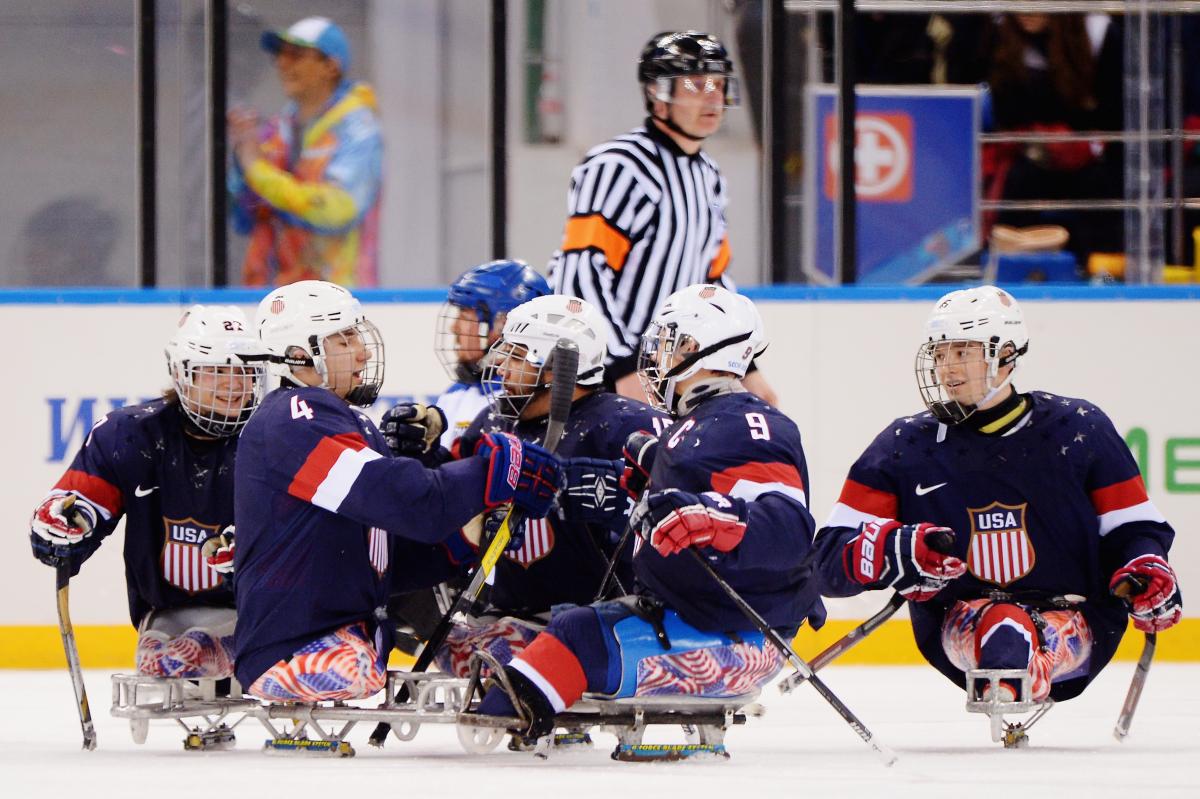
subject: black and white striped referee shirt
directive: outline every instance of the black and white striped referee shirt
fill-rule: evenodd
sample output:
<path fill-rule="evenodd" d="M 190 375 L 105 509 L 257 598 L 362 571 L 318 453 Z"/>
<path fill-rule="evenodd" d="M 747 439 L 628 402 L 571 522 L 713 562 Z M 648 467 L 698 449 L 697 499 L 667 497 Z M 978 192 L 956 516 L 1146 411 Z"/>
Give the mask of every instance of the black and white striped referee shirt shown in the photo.
<path fill-rule="evenodd" d="M 602 310 L 612 325 L 605 376 L 608 383 L 635 371 L 640 337 L 664 298 L 689 285 L 716 281 L 732 291 L 735 286 L 724 275 L 731 259 L 726 224 L 727 187 L 716 163 L 702 151 L 689 156 L 648 120 L 644 125 L 591 149 L 572 173 L 568 199 L 568 215 L 561 248 L 550 261 L 550 282 L 553 292 L 581 297 Z"/>

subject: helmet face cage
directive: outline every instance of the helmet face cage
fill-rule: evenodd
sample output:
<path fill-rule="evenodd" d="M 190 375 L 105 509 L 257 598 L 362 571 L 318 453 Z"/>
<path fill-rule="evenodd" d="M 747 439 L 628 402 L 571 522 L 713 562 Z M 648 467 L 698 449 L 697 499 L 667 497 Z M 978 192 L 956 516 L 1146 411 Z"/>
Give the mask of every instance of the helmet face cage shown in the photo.
<path fill-rule="evenodd" d="M 638 357 L 637 373 L 641 384 L 652 406 L 659 410 L 673 413 L 676 402 L 675 385 L 679 379 L 688 377 L 700 368 L 699 359 L 681 370 L 682 363 L 676 363 L 676 353 L 683 355 L 696 351 L 699 345 L 693 337 L 678 330 L 678 325 L 672 322 L 668 323 L 653 322 L 642 337 Z"/>
<path fill-rule="evenodd" d="M 313 335 L 309 343 L 314 368 L 321 377 L 325 387 L 336 393 L 347 383 L 351 384 L 344 397 L 348 404 L 364 407 L 369 406 L 375 402 L 383 385 L 385 357 L 383 340 L 376 326 L 365 317 L 356 323 L 339 331 L 327 335 L 319 341 Z M 361 366 L 357 356 L 359 352 L 365 352 L 366 360 Z M 353 383 L 356 375 L 358 384 Z"/>
<path fill-rule="evenodd" d="M 1012 371 L 999 386 L 994 384 L 1001 366 L 1015 362 L 1015 355 L 1000 357 L 1003 350 L 996 337 L 986 342 L 969 339 L 943 339 L 927 341 L 918 348 L 914 369 L 918 387 L 923 402 L 935 418 L 943 424 L 959 424 L 978 411 L 978 405 L 992 396 L 1011 380 Z M 952 367 L 944 362 L 963 349 L 969 349 L 978 354 L 977 363 L 983 364 L 984 370 L 976 375 L 969 374 L 972 368 L 971 359 L 960 361 L 960 367 L 954 374 L 955 384 L 947 385 L 941 374 Z M 968 396 L 978 397 L 974 402 L 967 401 Z"/>
<path fill-rule="evenodd" d="M 186 360 L 171 363 L 172 384 L 179 398 L 181 410 L 199 430 L 214 437 L 221 438 L 237 435 L 261 402 L 265 384 L 265 367 L 263 363 L 241 363 L 240 359 L 233 355 L 228 364 L 205 363 Z"/>
<path fill-rule="evenodd" d="M 437 321 L 435 351 L 439 360 L 452 381 L 468 383 L 477 382 L 482 375 L 483 361 L 489 347 L 489 339 L 493 326 L 488 320 L 486 313 L 446 301 L 440 310 Z"/>
<path fill-rule="evenodd" d="M 548 388 L 543 378 L 547 359 L 538 357 L 524 344 L 501 338 L 491 348 L 483 363 L 482 385 L 493 412 L 502 418 L 514 423 L 518 421 L 525 408 L 537 393 Z"/>

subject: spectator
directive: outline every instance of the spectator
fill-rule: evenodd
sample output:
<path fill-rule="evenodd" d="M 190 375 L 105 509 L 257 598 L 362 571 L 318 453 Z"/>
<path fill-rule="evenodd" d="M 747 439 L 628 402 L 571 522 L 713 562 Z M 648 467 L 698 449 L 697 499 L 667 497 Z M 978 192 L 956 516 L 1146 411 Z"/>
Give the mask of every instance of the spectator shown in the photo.
<path fill-rule="evenodd" d="M 285 284 L 307 279 L 322 279 L 348 286 L 377 286 L 377 229 L 381 191 L 382 147 L 374 91 L 366 84 L 346 80 L 352 56 L 343 30 L 328 19 L 310 16 L 284 31 L 263 33 L 261 47 L 273 54 L 282 86 L 290 102 L 280 117 L 262 126 L 255 108 L 233 108 L 228 115 L 230 143 L 235 157 L 227 181 L 235 198 L 233 213 L 236 230 L 251 236 L 242 271 L 242 281 L 247 285 Z"/>

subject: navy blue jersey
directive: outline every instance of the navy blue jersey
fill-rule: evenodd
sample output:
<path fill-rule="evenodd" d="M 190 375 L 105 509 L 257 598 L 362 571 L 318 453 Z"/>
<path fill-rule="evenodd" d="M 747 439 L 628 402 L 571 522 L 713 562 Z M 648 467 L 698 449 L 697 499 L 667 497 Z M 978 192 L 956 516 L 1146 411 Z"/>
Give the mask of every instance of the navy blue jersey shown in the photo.
<path fill-rule="evenodd" d="M 610 530 L 599 525 L 569 522 L 553 514 L 542 520 L 527 521 L 524 545 L 498 561 L 490 601 L 495 608 L 526 615 L 548 612 L 553 605 L 566 603 L 585 604 L 592 602 L 626 521 L 623 517 Z M 624 444 L 629 435 L 642 429 L 657 435 L 669 424 L 669 417 L 643 403 L 599 390 L 575 400 L 555 454 L 563 458 L 584 457 L 612 460 L 621 459 Z M 548 416 L 518 424 L 514 432 L 524 440 L 540 443 L 544 441 Z M 505 429 L 505 421 L 486 410 L 477 417 L 468 436 L 477 431 L 487 432 Z M 633 585 L 628 565 L 616 573 L 626 587 Z"/>
<path fill-rule="evenodd" d="M 388 597 L 388 569 L 405 571 L 410 587 L 434 584 L 445 577 L 432 554 L 437 545 L 484 509 L 486 459 L 474 457 L 429 470 L 411 458 L 393 458 L 372 420 L 324 388 L 281 388 L 269 394 L 243 431 L 236 480 L 237 547 L 235 556 L 238 617 L 236 636 L 236 673 L 243 685 L 250 685 L 269 667 L 292 656 L 299 647 L 346 624 L 363 620 L 374 628 Z"/>
<path fill-rule="evenodd" d="M 233 591 L 225 578 L 207 565 L 200 552 L 203 542 L 234 522 L 233 481 L 237 439 L 199 440 L 184 433 L 186 421 L 176 401 L 159 400 L 122 408 L 105 415 L 93 428 L 66 472 L 55 486 L 55 492 L 74 492 L 98 508 L 101 519 L 82 549 L 85 560 L 125 517 L 124 559 L 131 622 L 136 627 L 148 611 L 196 605 L 233 606 Z"/>
<path fill-rule="evenodd" d="M 861 522 L 876 518 L 893 518 L 906 523 L 933 522 L 956 530 L 955 553 L 968 564 L 968 572 L 929 602 L 910 605 L 917 642 L 926 658 L 960 685 L 964 676 L 947 662 L 939 641 L 942 616 L 956 600 L 982 597 L 995 590 L 1033 598 L 1075 594 L 1088 598 L 1081 607 L 1095 638 L 1088 677 L 1055 685 L 1055 699 L 1077 694 L 1111 657 L 1127 625 L 1125 605 L 1108 594 L 1111 574 L 1138 554 L 1166 555 L 1175 533 L 1149 498 L 1132 454 L 1106 415 L 1090 402 L 1038 392 L 1024 396 L 1030 407 L 1024 416 L 1004 435 L 988 435 L 962 425 L 941 428 L 928 412 L 897 419 L 886 427 L 852 466 L 837 504 L 817 539 L 817 559 L 826 596 L 847 596 L 863 590 L 843 569 L 843 550 Z"/>
<path fill-rule="evenodd" d="M 749 515 L 744 540 L 730 552 L 703 551 L 717 571 L 774 629 L 795 629 L 807 618 L 817 627 L 824 622 L 824 609 L 804 561 L 811 549 L 815 523 L 807 507 L 808 472 L 799 432 L 792 420 L 751 393 L 741 392 L 705 399 L 692 414 L 681 418 L 662 436 L 650 480 L 650 491 L 674 488 L 695 493 L 713 491 L 746 501 Z M 707 632 L 751 629 L 753 625 L 708 574 L 685 553 L 663 557 L 651 546 L 639 545 L 633 561 L 639 584 L 676 610 L 690 624 Z"/>

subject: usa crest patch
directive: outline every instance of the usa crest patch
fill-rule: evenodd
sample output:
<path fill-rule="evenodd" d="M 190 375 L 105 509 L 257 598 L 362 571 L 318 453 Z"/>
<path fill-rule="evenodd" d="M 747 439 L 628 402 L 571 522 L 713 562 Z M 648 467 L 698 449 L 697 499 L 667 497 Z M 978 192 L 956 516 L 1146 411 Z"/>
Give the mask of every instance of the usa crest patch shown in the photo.
<path fill-rule="evenodd" d="M 967 564 L 969 572 L 979 579 L 1003 587 L 1028 574 L 1033 568 L 1035 561 L 1035 553 L 1026 528 L 1027 503 L 1012 505 L 994 502 L 984 508 L 968 508 L 971 525 L 971 535 L 968 552 Z"/>

